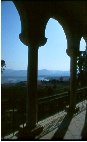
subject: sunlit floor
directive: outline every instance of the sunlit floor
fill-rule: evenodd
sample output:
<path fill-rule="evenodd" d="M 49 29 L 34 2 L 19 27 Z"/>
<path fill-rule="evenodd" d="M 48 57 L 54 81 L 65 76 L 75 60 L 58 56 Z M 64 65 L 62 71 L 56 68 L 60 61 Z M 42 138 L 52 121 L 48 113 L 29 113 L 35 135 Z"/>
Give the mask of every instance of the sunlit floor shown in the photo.
<path fill-rule="evenodd" d="M 72 116 L 69 116 L 65 110 L 50 117 L 38 122 L 42 127 L 43 125 L 43 130 L 41 134 L 34 139 L 45 140 L 60 139 L 69 140 L 80 140 L 84 138 L 84 132 L 87 125 L 87 101 L 85 100 L 82 102 L 77 104 L 77 108 L 79 105 L 79 111 Z M 9 136 L 5 136 L 4 139 L 17 139 L 16 133 L 18 132 L 15 132 L 14 137 L 11 133 Z"/>
<path fill-rule="evenodd" d="M 85 123 L 86 113 L 86 106 L 87 102 L 86 100 L 82 102 L 78 104 L 77 103 L 77 108 L 79 105 L 79 109 L 80 108 L 78 112 L 71 117 L 68 117 L 66 112 L 64 111 L 57 114 L 47 119 L 40 122 L 38 123 L 42 125 L 43 125 L 44 129 L 42 133 L 40 134 L 39 138 L 44 140 L 47 139 L 51 140 L 52 139 L 82 139 L 82 132 L 85 124 L 86 125 L 87 123 Z"/>

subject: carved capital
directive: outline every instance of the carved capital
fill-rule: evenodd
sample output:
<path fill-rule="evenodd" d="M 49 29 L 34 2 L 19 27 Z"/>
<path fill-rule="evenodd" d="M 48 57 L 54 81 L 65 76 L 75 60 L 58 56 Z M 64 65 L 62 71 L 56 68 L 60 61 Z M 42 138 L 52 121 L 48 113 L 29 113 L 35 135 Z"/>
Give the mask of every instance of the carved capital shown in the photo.
<path fill-rule="evenodd" d="M 42 37 L 37 39 L 38 38 L 34 39 L 36 38 L 30 38 L 29 35 L 28 35 L 24 33 L 20 33 L 19 36 L 20 39 L 22 43 L 26 45 L 27 46 L 33 47 L 33 46 L 37 47 L 35 46 L 39 47 L 45 45 L 47 41 L 47 38 L 45 37 L 40 36 Z M 37 36 L 38 36 L 38 35 L 37 34 Z"/>
<path fill-rule="evenodd" d="M 79 50 L 74 49 L 70 48 L 72 49 L 66 49 L 66 51 L 67 55 L 71 57 L 74 56 L 76 57 L 79 56 Z"/>

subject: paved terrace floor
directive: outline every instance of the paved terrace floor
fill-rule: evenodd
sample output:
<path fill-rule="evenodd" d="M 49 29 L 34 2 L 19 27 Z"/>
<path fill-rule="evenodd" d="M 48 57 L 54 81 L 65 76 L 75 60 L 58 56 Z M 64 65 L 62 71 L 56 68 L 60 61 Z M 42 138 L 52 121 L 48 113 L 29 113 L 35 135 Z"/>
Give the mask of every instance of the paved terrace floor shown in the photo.
<path fill-rule="evenodd" d="M 38 140 L 38 139 L 41 140 L 62 140 L 60 139 L 65 140 L 81 140 L 86 139 L 87 141 L 87 100 L 85 100 L 81 102 L 76 105 L 77 109 L 79 105 L 79 111 L 78 111 L 74 114 L 73 115 L 73 116 L 68 115 L 68 114 L 65 110 L 54 115 L 43 120 L 37 123 L 44 127 L 43 128 L 42 134 L 41 132 L 40 135 L 36 136 L 35 139 Z M 11 134 L 7 136 L 4 137 L 4 139 L 10 139 L 17 140 L 17 138 L 16 134 L 18 131 L 14 133 L 14 137 L 13 134 Z"/>

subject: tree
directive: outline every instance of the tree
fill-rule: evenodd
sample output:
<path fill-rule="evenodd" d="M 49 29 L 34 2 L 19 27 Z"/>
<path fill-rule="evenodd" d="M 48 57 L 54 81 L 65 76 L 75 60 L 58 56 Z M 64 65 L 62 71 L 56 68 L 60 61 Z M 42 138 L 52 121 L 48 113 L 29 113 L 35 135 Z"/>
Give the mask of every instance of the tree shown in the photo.
<path fill-rule="evenodd" d="M 4 69 L 5 71 L 6 64 L 4 60 L 1 60 L 1 71 L 2 73 Z"/>

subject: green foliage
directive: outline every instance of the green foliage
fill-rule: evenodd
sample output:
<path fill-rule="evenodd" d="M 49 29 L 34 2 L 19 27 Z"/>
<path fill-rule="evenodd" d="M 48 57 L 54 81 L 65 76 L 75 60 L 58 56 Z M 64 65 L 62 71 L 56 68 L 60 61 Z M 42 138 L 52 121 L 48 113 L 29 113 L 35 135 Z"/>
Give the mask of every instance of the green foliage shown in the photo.
<path fill-rule="evenodd" d="M 2 73 L 4 69 L 5 71 L 6 64 L 4 60 L 1 60 L 1 71 Z"/>

